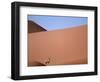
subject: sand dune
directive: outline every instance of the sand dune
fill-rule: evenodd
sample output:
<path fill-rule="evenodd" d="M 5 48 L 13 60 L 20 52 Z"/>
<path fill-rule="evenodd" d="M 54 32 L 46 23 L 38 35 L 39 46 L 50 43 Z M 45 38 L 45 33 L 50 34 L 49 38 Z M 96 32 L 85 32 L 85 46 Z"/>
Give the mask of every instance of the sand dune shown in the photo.
<path fill-rule="evenodd" d="M 87 25 L 81 25 L 83 26 L 79 26 L 72 28 L 60 30 L 51 31 L 43 32 L 29 33 L 28 36 L 28 66 L 39 66 L 33 63 L 36 61 L 42 63 L 44 65 L 61 65 L 78 64 L 85 64 L 89 63 L 87 61 Z"/>
<path fill-rule="evenodd" d="M 34 22 L 29 20 L 28 23 L 28 33 L 32 33 L 37 32 L 46 31 L 46 29 L 45 29 L 39 25 Z"/>

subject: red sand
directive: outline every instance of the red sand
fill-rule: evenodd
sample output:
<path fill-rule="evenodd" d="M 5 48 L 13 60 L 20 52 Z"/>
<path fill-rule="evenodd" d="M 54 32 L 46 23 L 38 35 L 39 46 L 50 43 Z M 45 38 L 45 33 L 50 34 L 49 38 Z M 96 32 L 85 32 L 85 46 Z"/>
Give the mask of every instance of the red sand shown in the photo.
<path fill-rule="evenodd" d="M 35 62 L 39 62 L 45 65 L 59 65 L 57 64 L 61 65 L 76 64 L 87 64 L 87 26 L 85 25 L 81 26 L 80 26 L 72 28 L 60 30 L 52 31 L 41 32 L 33 33 L 28 34 L 28 66 L 35 66 L 37 65 L 33 63 Z"/>

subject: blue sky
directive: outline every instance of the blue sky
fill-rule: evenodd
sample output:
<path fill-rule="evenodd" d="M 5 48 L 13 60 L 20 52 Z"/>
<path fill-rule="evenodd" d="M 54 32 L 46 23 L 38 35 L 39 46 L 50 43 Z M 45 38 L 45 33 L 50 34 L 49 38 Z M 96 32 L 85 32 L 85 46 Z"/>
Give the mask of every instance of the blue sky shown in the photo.
<path fill-rule="evenodd" d="M 67 28 L 71 28 L 76 26 L 88 24 L 88 18 L 86 17 L 76 17 L 62 16 L 53 16 L 39 15 L 28 15 L 28 20 L 34 21 L 35 22 L 44 28 L 49 31 L 54 30 Z"/>

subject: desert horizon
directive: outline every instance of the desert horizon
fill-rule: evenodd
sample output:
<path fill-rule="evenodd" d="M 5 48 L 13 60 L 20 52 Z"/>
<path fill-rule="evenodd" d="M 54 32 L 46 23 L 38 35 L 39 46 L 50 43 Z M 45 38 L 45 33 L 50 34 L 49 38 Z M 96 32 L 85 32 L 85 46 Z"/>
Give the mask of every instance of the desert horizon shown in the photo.
<path fill-rule="evenodd" d="M 44 30 L 40 30 L 40 27 L 36 26 L 38 25 L 33 25 L 34 29 L 35 27 L 38 29 L 33 30 L 33 32 L 30 33 L 29 31 L 28 36 L 28 66 L 40 66 L 57 65 L 69 65 L 82 64 L 86 64 L 88 63 L 87 56 L 87 25 L 81 25 L 70 28 L 66 28 L 57 30 L 49 31 Z M 31 25 L 30 25 L 31 27 L 33 26 Z M 28 28 L 30 28 L 29 25 Z M 32 27 L 31 30 L 32 31 Z"/>

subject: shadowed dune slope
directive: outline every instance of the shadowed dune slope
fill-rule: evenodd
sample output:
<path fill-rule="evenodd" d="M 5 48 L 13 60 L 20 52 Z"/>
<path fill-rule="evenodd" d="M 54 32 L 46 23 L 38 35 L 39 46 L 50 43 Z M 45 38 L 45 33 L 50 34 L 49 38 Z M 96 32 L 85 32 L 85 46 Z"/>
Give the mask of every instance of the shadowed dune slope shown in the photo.
<path fill-rule="evenodd" d="M 46 29 L 45 29 L 39 25 L 34 22 L 29 20 L 28 23 L 28 33 L 32 33 L 37 32 L 46 31 Z"/>

